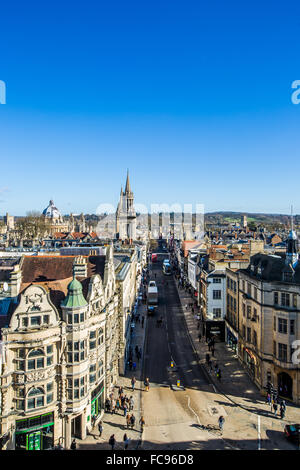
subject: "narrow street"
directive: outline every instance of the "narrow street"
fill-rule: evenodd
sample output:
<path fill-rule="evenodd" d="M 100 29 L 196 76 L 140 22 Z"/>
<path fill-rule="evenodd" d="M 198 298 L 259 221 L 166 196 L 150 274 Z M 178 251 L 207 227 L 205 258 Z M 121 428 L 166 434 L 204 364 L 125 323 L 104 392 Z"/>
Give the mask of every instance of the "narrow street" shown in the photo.
<path fill-rule="evenodd" d="M 143 378 L 150 377 L 150 391 L 142 394 L 142 404 L 146 425 L 143 435 L 143 449 L 149 449 L 295 449 L 294 445 L 286 441 L 283 435 L 284 424 L 266 413 L 263 396 L 254 413 L 235 405 L 228 397 L 218 393 L 198 362 L 188 335 L 182 307 L 173 276 L 165 276 L 162 271 L 162 260 L 168 257 L 167 253 L 158 255 L 158 261 L 150 266 L 150 278 L 156 281 L 159 293 L 159 307 L 154 317 L 149 316 L 147 322 Z M 221 414 L 225 417 L 223 436 L 218 429 L 218 419 Z M 161 327 L 157 326 L 156 319 L 163 316 L 163 323 Z M 184 386 L 184 390 L 176 389 L 177 380 Z M 162 244 L 159 245 L 158 252 L 163 253 Z M 170 367 L 173 360 L 175 371 Z M 201 424 L 208 428 L 201 430 Z"/>

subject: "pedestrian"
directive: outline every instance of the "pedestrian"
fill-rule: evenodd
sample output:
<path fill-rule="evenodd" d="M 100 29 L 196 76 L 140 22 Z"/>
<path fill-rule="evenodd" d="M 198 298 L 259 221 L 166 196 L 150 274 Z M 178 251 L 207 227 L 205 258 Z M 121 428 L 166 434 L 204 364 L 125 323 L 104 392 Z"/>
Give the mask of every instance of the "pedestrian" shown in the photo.
<path fill-rule="evenodd" d="M 116 407 L 117 413 L 120 409 L 120 405 L 121 407 L 120 403 L 120 399 L 118 398 L 116 401 Z"/>
<path fill-rule="evenodd" d="M 217 372 L 217 377 L 220 382 L 221 382 L 221 371 L 219 368 Z"/>
<path fill-rule="evenodd" d="M 206 362 L 208 366 L 210 361 L 210 356 L 207 352 L 206 357 Z"/>
<path fill-rule="evenodd" d="M 215 373 L 216 375 L 219 368 L 217 363 L 216 362 L 214 367 L 215 371 Z"/>
<path fill-rule="evenodd" d="M 129 400 L 129 410 L 132 411 L 134 407 L 134 400 L 132 395 Z"/>
<path fill-rule="evenodd" d="M 115 400 L 112 400 L 111 413 L 111 414 L 115 414 L 116 410 L 116 405 Z"/>
<path fill-rule="evenodd" d="M 129 428 L 130 424 L 130 417 L 131 419 L 130 414 L 127 414 L 126 418 L 127 428 Z"/>
<path fill-rule="evenodd" d="M 215 349 L 213 344 L 211 348 L 212 356 L 214 356 Z"/>
<path fill-rule="evenodd" d="M 102 435 L 103 429 L 103 425 L 101 420 L 98 424 L 99 436 L 100 438 Z"/>
<path fill-rule="evenodd" d="M 133 362 L 133 369 L 135 372 L 136 368 L 136 362 Z"/>
<path fill-rule="evenodd" d="M 201 342 L 202 336 L 200 332 L 199 332 L 198 336 L 199 342 Z"/>
<path fill-rule="evenodd" d="M 134 427 L 135 421 L 136 419 L 133 413 L 132 414 L 130 418 L 130 421 L 131 429 L 135 428 Z"/>
<path fill-rule="evenodd" d="M 123 395 L 124 390 L 122 386 L 120 386 L 119 389 L 119 395 L 121 398 L 122 393 Z"/>
<path fill-rule="evenodd" d="M 146 378 L 145 381 L 145 388 L 147 392 L 149 391 L 150 381 L 149 383 L 149 378 Z"/>
<path fill-rule="evenodd" d="M 110 436 L 109 441 L 109 445 L 111 445 L 111 450 L 115 450 L 114 449 L 116 442 L 115 436 L 114 434 Z"/>
<path fill-rule="evenodd" d="M 124 450 L 127 450 L 130 440 L 127 435 L 126 432 L 123 437 L 124 446 Z"/>
<path fill-rule="evenodd" d="M 144 327 L 144 316 L 142 316 L 142 327 Z"/>
<path fill-rule="evenodd" d="M 70 447 L 71 450 L 76 450 L 76 441 L 77 440 L 73 439 Z"/>
<path fill-rule="evenodd" d="M 222 434 L 224 425 L 225 420 L 223 416 L 220 416 L 218 420 L 219 428 Z"/>
<path fill-rule="evenodd" d="M 197 327 L 198 331 L 200 328 L 200 322 L 198 320 Z"/>
<path fill-rule="evenodd" d="M 92 426 L 94 429 L 95 426 L 96 418 L 94 414 L 92 417 Z"/>
<path fill-rule="evenodd" d="M 136 380 L 136 378 L 133 376 L 131 380 L 132 391 L 133 389 L 134 391 Z"/>
<path fill-rule="evenodd" d="M 281 407 L 280 408 L 280 416 L 282 420 L 285 416 L 285 408 Z"/>
<path fill-rule="evenodd" d="M 269 392 L 267 395 L 267 402 L 270 406 L 271 404 L 271 396 Z"/>
<path fill-rule="evenodd" d="M 128 362 L 130 371 L 132 370 L 132 361 L 131 358 Z"/>
<path fill-rule="evenodd" d="M 274 412 L 274 416 L 278 415 L 277 414 L 278 405 L 277 404 L 275 400 L 274 399 L 273 408 Z"/>
<path fill-rule="evenodd" d="M 143 432 L 143 429 L 145 425 L 145 421 L 143 416 L 142 415 L 139 422 L 141 426 L 141 432 Z"/>

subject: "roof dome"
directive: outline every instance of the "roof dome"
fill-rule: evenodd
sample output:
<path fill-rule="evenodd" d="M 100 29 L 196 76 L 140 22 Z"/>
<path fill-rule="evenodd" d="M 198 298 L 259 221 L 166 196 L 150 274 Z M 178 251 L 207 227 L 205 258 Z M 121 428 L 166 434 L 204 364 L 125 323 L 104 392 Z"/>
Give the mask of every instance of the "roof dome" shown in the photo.
<path fill-rule="evenodd" d="M 74 276 L 72 280 L 69 284 L 67 290 L 68 288 L 68 293 L 64 301 L 62 302 L 62 306 L 69 308 L 80 307 L 86 306 L 87 304 L 82 292 L 82 285 Z"/>
<path fill-rule="evenodd" d="M 58 219 L 62 218 L 60 211 L 57 208 L 54 204 L 53 200 L 50 200 L 49 203 L 48 207 L 43 211 L 43 215 L 48 218 L 54 219 Z"/>

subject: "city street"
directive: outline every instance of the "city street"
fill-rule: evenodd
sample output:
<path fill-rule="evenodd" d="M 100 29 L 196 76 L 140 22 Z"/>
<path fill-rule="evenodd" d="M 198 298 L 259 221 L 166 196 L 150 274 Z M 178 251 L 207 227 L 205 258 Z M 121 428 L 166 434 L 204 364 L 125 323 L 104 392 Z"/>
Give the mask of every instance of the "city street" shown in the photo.
<path fill-rule="evenodd" d="M 154 317 L 148 317 L 146 336 L 146 347 L 144 359 L 144 377 L 150 378 L 150 391 L 143 393 L 142 404 L 146 425 L 143 435 L 143 449 L 295 449 L 294 445 L 287 442 L 283 434 L 284 425 L 288 421 L 275 418 L 269 413 L 263 397 L 257 398 L 250 411 L 237 405 L 231 397 L 216 392 L 215 386 L 197 359 L 188 334 L 181 303 L 173 276 L 164 276 L 162 269 L 162 262 L 168 255 L 159 254 L 157 263 L 152 263 L 150 269 L 150 279 L 156 280 L 159 293 L 159 307 Z M 222 436 L 218 428 L 218 419 L 221 414 L 225 417 L 225 424 Z M 156 321 L 161 315 L 163 319 L 162 327 L 158 327 Z M 178 379 L 185 389 L 176 388 Z M 163 253 L 161 242 L 157 252 Z"/>

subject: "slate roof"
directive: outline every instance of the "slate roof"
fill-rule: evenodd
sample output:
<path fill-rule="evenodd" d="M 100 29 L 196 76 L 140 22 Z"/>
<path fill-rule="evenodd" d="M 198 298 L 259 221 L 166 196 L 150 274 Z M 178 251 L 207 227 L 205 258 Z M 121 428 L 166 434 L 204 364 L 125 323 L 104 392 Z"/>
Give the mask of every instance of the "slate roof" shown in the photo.
<path fill-rule="evenodd" d="M 261 253 L 257 253 L 251 257 L 249 265 L 247 269 L 241 269 L 240 272 L 244 272 L 249 276 L 258 278 L 263 280 L 270 281 L 284 282 L 283 279 L 283 273 L 289 271 L 288 267 L 285 262 L 285 254 L 275 255 L 269 255 Z M 287 282 L 290 284 L 300 284 L 300 263 L 299 261 L 294 270 L 294 275 L 292 281 Z M 251 269 L 251 265 L 253 265 L 253 272 Z M 261 269 L 261 273 L 257 270 L 260 268 Z"/>

